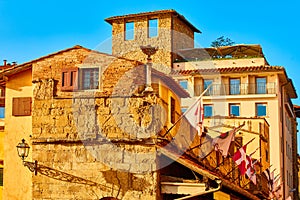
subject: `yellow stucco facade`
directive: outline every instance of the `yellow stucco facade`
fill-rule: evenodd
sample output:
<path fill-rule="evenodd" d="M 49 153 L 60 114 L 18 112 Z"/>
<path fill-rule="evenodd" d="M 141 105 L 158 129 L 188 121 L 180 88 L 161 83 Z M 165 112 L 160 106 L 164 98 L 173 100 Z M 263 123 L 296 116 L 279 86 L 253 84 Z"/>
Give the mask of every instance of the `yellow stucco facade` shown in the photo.
<path fill-rule="evenodd" d="M 7 199 L 32 199 L 32 174 L 27 168 L 23 166 L 21 158 L 20 158 L 17 153 L 16 147 L 21 141 L 23 137 L 27 142 L 31 141 L 30 137 L 32 133 L 32 116 L 12 116 L 12 97 L 33 97 L 32 81 L 31 70 L 27 70 L 15 75 L 8 80 L 6 84 L 6 112 L 5 123 L 4 152 L 5 152 L 4 159 L 4 181 L 3 196 Z M 30 161 L 32 154 L 30 149 L 30 154 L 26 161 Z"/>
<path fill-rule="evenodd" d="M 4 161 L 4 135 L 5 135 L 4 131 L 0 131 L 0 160 L 3 161 Z M 3 186 L 0 186 L 0 199 L 3 199 Z M 0 169 L 1 167 L 3 171 L 3 167 L 4 167 L 2 163 L 0 163 Z M 3 175 L 2 173 L 2 177 L 3 179 Z"/>

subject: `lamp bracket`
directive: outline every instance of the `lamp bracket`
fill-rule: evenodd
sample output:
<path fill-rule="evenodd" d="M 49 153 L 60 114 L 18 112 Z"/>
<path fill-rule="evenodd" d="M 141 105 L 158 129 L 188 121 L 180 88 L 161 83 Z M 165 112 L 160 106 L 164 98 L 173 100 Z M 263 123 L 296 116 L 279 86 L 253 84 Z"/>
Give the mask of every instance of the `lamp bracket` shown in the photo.
<path fill-rule="evenodd" d="M 37 160 L 33 161 L 35 162 L 23 161 L 23 165 L 27 167 L 32 173 L 33 171 L 35 175 L 37 175 L 38 167 L 38 161 Z"/>

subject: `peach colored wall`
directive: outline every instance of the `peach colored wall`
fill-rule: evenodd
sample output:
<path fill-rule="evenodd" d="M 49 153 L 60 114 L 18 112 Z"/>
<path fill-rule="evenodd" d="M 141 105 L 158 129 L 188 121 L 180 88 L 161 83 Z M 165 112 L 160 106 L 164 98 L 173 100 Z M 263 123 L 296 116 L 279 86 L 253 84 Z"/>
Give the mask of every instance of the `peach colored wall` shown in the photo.
<path fill-rule="evenodd" d="M 255 76 L 263 76 L 267 77 L 267 81 L 275 84 L 275 90 L 276 94 L 233 95 L 219 96 L 207 96 L 203 98 L 204 104 L 213 104 L 214 115 L 229 116 L 229 103 L 240 103 L 240 116 L 245 117 L 255 117 L 256 113 L 255 103 L 267 103 L 267 115 L 265 118 L 270 126 L 269 133 L 270 131 L 270 164 L 272 165 L 272 169 L 276 169 L 275 175 L 279 174 L 282 167 L 281 144 L 282 142 L 280 139 L 281 131 L 280 108 L 281 110 L 280 100 L 281 96 L 279 92 L 279 75 L 275 73 L 263 73 L 265 72 L 255 73 L 246 72 L 242 74 L 238 73 L 226 74 L 203 75 L 198 78 L 213 79 L 216 84 L 220 84 L 219 80 L 221 79 L 223 84 L 229 84 L 229 77 L 241 77 L 241 84 L 246 83 L 255 83 Z M 182 107 L 187 107 L 194 101 L 196 97 L 189 99 L 182 99 Z M 240 59 L 246 63 L 247 59 Z M 175 77 L 179 79 L 185 77 Z M 193 91 L 190 92 L 192 95 Z"/>
<path fill-rule="evenodd" d="M 4 131 L 0 131 L 0 160 L 4 160 L 4 137 L 5 133 Z M 0 186 L 0 200 L 3 199 L 3 186 Z M 3 168 L 3 165 L 0 164 L 0 167 Z"/>
<path fill-rule="evenodd" d="M 12 97 L 32 97 L 33 95 L 31 77 L 31 70 L 27 70 L 18 74 L 13 77 L 9 78 L 9 79 L 6 85 L 6 98 L 5 102 L 6 108 L 5 125 L 6 134 L 4 140 L 4 149 L 5 153 L 4 158 L 5 162 L 4 163 L 4 186 L 3 195 L 4 199 L 32 199 L 32 173 L 27 168 L 22 165 L 22 159 L 18 156 L 16 147 L 19 142 L 24 138 L 31 147 L 30 139 L 32 123 L 32 116 L 16 117 L 12 116 Z M 30 151 L 27 161 L 30 161 L 32 155 Z"/>

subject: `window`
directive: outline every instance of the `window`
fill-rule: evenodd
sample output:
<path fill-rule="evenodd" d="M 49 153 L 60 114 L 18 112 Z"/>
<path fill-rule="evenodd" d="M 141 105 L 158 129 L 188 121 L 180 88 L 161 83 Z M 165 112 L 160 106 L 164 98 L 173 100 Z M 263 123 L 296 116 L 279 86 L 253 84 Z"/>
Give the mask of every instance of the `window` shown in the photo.
<path fill-rule="evenodd" d="M 5 97 L 5 88 L 0 88 L 0 97 Z"/>
<path fill-rule="evenodd" d="M 186 112 L 188 108 L 186 107 L 182 107 L 181 110 L 182 113 L 185 113 Z"/>
<path fill-rule="evenodd" d="M 6 118 L 5 117 L 5 107 L 0 107 L 0 119 Z"/>
<path fill-rule="evenodd" d="M 187 90 L 188 88 L 188 81 L 186 80 L 179 80 L 179 83 L 182 88 Z"/>
<path fill-rule="evenodd" d="M 267 149 L 265 150 L 266 158 L 267 163 L 269 160 L 269 153 Z"/>
<path fill-rule="evenodd" d="M 232 116 L 240 116 L 240 104 L 229 104 L 229 115 Z"/>
<path fill-rule="evenodd" d="M 17 97 L 12 99 L 13 101 L 12 115 L 15 116 L 30 116 L 31 114 L 31 97 Z"/>
<path fill-rule="evenodd" d="M 205 105 L 203 106 L 204 108 L 204 117 L 211 117 L 213 114 L 213 106 L 211 105 Z"/>
<path fill-rule="evenodd" d="M 233 95 L 240 94 L 240 79 L 230 79 L 230 95 Z"/>
<path fill-rule="evenodd" d="M 265 103 L 257 103 L 256 106 L 256 116 L 266 116 L 267 112 L 267 104 Z"/>
<path fill-rule="evenodd" d="M 134 38 L 134 22 L 126 22 L 125 27 L 125 40 L 133 40 Z"/>
<path fill-rule="evenodd" d="M 86 90 L 91 89 L 98 89 L 99 87 L 99 68 L 81 68 L 79 73 L 80 79 L 79 83 L 80 87 L 80 89 Z"/>
<path fill-rule="evenodd" d="M 148 22 L 148 36 L 149 38 L 153 37 L 157 37 L 158 35 L 158 19 L 150 19 Z"/>
<path fill-rule="evenodd" d="M 213 80 L 209 79 L 204 79 L 203 83 L 204 87 L 204 90 L 206 90 L 209 86 L 210 85 L 213 83 Z M 207 96 L 212 95 L 213 91 L 213 87 L 211 86 L 207 92 L 204 94 Z"/>
<path fill-rule="evenodd" d="M 0 168 L 0 186 L 3 186 L 3 168 Z"/>
<path fill-rule="evenodd" d="M 170 102 L 170 115 L 171 123 L 175 123 L 175 99 L 171 97 Z"/>
<path fill-rule="evenodd" d="M 266 77 L 259 77 L 261 78 L 256 78 L 256 94 L 266 94 L 266 86 L 267 82 Z"/>
<path fill-rule="evenodd" d="M 83 90 L 92 89 L 98 89 L 99 87 L 99 69 L 98 67 L 96 68 L 82 68 L 78 70 L 78 68 L 67 69 L 63 69 L 62 72 L 61 90 L 64 91 L 71 91 L 76 90 L 79 88 Z"/>
<path fill-rule="evenodd" d="M 78 84 L 77 86 L 78 78 L 77 79 L 78 72 L 78 68 L 70 68 L 68 69 L 62 69 L 62 77 L 61 90 L 64 91 L 70 91 L 78 89 Z"/>

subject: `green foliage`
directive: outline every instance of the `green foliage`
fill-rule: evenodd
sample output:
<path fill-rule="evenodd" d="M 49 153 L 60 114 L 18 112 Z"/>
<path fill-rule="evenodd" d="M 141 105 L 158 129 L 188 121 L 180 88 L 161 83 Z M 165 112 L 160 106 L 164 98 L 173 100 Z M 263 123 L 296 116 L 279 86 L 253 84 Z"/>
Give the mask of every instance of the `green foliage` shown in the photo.
<path fill-rule="evenodd" d="M 216 40 L 211 43 L 211 47 L 216 47 L 227 46 L 231 46 L 236 43 L 229 38 L 224 38 L 226 37 L 222 36 L 216 39 Z"/>

